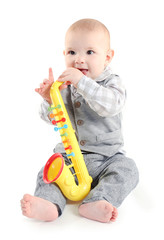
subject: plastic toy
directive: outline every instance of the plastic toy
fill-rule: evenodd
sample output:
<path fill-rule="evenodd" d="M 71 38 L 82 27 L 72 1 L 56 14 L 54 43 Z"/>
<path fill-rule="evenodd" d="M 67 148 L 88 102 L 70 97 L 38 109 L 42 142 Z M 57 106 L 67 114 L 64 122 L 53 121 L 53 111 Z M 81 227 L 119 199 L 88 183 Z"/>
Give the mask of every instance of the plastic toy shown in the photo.
<path fill-rule="evenodd" d="M 62 83 L 57 81 L 53 83 L 50 92 L 52 103 L 50 110 L 49 108 L 50 113 L 50 117 L 52 120 L 52 124 L 57 124 L 57 127 L 54 128 L 55 131 L 59 131 L 68 158 L 71 160 L 72 164 L 66 165 L 62 156 L 60 153 L 53 154 L 47 162 L 44 168 L 43 177 L 45 183 L 50 183 L 54 182 L 58 185 L 65 196 L 69 199 L 73 201 L 77 201 L 81 200 L 86 197 L 90 190 L 91 186 L 92 179 L 88 172 L 77 140 L 71 123 L 61 95 L 59 89 Z M 75 170 L 73 174 L 71 170 Z"/>

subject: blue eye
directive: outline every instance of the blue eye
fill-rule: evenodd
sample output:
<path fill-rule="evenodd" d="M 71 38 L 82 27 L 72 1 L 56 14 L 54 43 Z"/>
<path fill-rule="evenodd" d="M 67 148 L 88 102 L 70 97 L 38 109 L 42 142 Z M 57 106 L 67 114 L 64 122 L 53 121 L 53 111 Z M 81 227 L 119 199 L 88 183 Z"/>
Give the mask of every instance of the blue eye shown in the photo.
<path fill-rule="evenodd" d="M 71 51 L 68 52 L 68 54 L 73 55 L 77 54 L 75 52 L 71 50 Z"/>
<path fill-rule="evenodd" d="M 89 55 L 93 54 L 95 52 L 92 50 L 88 50 L 87 53 Z"/>

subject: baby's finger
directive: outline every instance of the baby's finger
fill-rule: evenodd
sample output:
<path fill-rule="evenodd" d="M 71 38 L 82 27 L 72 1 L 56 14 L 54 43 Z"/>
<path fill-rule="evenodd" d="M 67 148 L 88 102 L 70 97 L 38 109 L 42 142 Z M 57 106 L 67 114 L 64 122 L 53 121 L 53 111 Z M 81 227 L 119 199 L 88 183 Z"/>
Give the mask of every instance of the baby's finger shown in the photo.
<path fill-rule="evenodd" d="M 58 79 L 57 81 L 62 82 L 66 82 L 70 80 L 68 76 L 65 76 L 61 75 Z"/>
<path fill-rule="evenodd" d="M 37 88 L 36 87 L 35 92 L 39 92 L 39 88 Z"/>
<path fill-rule="evenodd" d="M 43 84 L 45 84 L 49 83 L 49 80 L 48 79 L 44 79 L 43 82 Z"/>
<path fill-rule="evenodd" d="M 40 85 L 40 88 L 44 88 L 44 84 L 42 82 Z"/>
<path fill-rule="evenodd" d="M 69 75 L 67 70 L 66 70 L 57 78 L 61 79 Z"/>
<path fill-rule="evenodd" d="M 67 85 L 71 85 L 71 83 L 72 82 L 68 81 L 64 83 Z"/>
<path fill-rule="evenodd" d="M 40 94 L 41 94 L 42 90 L 43 89 L 37 88 L 36 87 L 35 92 L 36 92 Z"/>
<path fill-rule="evenodd" d="M 60 91 L 67 88 L 67 85 L 63 84 L 59 87 L 59 89 Z"/>
<path fill-rule="evenodd" d="M 52 68 L 49 68 L 49 79 L 52 83 L 54 80 Z"/>

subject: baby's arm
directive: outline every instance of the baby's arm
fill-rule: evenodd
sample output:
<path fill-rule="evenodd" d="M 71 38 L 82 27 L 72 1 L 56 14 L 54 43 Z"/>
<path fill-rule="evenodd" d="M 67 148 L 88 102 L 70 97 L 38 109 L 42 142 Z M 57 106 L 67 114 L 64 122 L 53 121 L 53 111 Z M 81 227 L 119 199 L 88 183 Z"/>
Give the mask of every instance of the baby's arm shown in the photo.
<path fill-rule="evenodd" d="M 109 79 L 108 83 L 104 86 L 99 85 L 98 83 L 91 79 L 85 76 L 82 72 L 77 69 L 73 68 L 67 68 L 62 74 L 57 81 L 61 81 L 66 82 L 65 85 L 73 84 L 77 89 L 77 91 L 81 94 L 92 109 L 93 110 L 99 115 L 103 117 L 112 116 L 113 116 L 119 113 L 122 109 L 124 105 L 126 97 L 126 91 L 124 87 L 121 82 L 120 78 L 116 75 L 112 75 L 112 79 Z"/>
<path fill-rule="evenodd" d="M 77 90 L 84 98 L 92 110 L 93 110 L 99 115 L 103 117 L 111 117 L 121 112 L 125 102 L 126 96 L 126 91 L 123 85 L 119 76 L 112 74 L 112 77 L 108 80 L 104 86 L 100 85 L 96 82 L 89 78 L 85 76 L 80 80 L 77 86 Z"/>

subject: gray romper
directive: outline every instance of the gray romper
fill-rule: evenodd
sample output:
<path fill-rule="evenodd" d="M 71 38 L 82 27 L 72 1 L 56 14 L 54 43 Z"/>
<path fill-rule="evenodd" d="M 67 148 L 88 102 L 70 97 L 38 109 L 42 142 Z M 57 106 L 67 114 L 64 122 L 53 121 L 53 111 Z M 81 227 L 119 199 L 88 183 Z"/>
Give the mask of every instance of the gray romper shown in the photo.
<path fill-rule="evenodd" d="M 138 170 L 134 161 L 126 156 L 122 149 L 123 143 L 123 139 L 121 129 L 121 111 L 125 101 L 126 93 L 119 77 L 113 74 L 109 68 L 106 68 L 102 74 L 97 79 L 93 80 L 85 76 L 79 81 L 77 89 L 71 86 L 61 92 L 62 96 L 64 102 L 73 127 L 75 131 L 88 171 L 93 180 L 90 193 L 88 195 L 82 202 L 82 204 L 100 200 L 106 200 L 114 206 L 119 207 L 128 194 L 135 188 L 139 180 Z M 34 195 L 47 200 L 57 205 L 58 207 L 59 215 L 61 215 L 64 209 L 66 203 L 66 199 L 56 184 L 53 183 L 49 184 L 44 183 L 43 178 L 43 167 L 39 173 L 37 179 L 37 183 Z M 48 116 L 48 104 L 45 100 L 41 106 L 41 118 L 50 123 Z M 58 143 L 53 152 L 59 152 L 63 155 L 65 162 L 69 164 L 69 160 L 66 156 L 64 148 L 62 143 Z"/>

